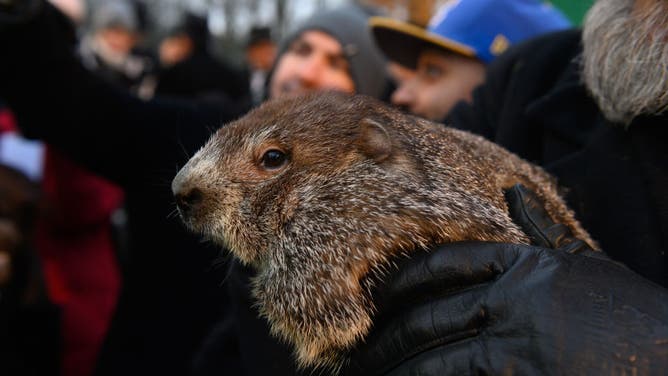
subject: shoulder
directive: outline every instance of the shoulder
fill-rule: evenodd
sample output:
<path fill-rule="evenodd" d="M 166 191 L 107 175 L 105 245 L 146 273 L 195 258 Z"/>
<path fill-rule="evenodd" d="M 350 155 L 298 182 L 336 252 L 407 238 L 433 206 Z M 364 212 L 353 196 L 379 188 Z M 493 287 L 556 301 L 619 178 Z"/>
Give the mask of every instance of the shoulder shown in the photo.
<path fill-rule="evenodd" d="M 580 50 L 581 40 L 581 29 L 570 29 L 549 33 L 530 39 L 524 41 L 513 46 L 491 64 L 502 64 L 510 60 L 527 59 L 535 61 L 542 61 L 551 60 L 562 61 L 567 60 L 572 53 Z"/>
<path fill-rule="evenodd" d="M 514 152 L 527 157 L 524 152 L 534 155 L 537 150 L 529 145 L 535 143 L 532 135 L 539 131 L 539 127 L 533 126 L 536 119 L 529 117 L 529 110 L 539 101 L 551 98 L 551 94 L 568 87 L 580 85 L 578 61 L 581 50 L 581 31 L 576 29 L 571 29 L 541 36 L 516 45 L 512 47 L 488 66 L 484 83 L 474 91 L 472 103 L 459 103 L 449 115 L 448 122 L 455 127 L 477 133 L 502 145 Z"/>
<path fill-rule="evenodd" d="M 581 32 L 578 28 L 551 33 L 523 42 L 514 46 L 492 63 L 487 69 L 487 82 L 498 85 L 502 82 L 507 84 L 512 81 L 521 80 L 520 84 L 536 87 L 555 82 L 571 65 L 577 58 L 581 51 Z"/>

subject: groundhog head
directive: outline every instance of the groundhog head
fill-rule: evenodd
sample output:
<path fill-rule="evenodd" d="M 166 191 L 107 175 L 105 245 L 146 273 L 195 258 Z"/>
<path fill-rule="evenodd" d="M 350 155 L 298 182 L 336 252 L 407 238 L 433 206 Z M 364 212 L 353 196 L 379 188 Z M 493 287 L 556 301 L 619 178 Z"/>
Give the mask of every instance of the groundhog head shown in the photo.
<path fill-rule="evenodd" d="M 299 365 L 339 367 L 347 351 L 369 332 L 374 308 L 370 295 L 370 285 L 388 266 L 394 255 L 406 254 L 420 247 L 458 240 L 483 240 L 527 243 L 527 238 L 508 217 L 501 185 L 511 183 L 502 166 L 514 160 L 505 151 L 478 137 L 404 115 L 369 98 L 332 93 L 318 94 L 269 101 L 242 118 L 220 129 L 175 177 L 172 187 L 182 219 L 188 227 L 228 249 L 242 262 L 254 267 L 253 291 L 262 315 L 268 319 L 273 333 L 294 344 Z"/>
<path fill-rule="evenodd" d="M 418 168 L 393 140 L 382 122 L 388 122 L 383 111 L 365 101 L 355 101 L 338 94 L 304 97 L 268 102 L 243 118 L 220 129 L 204 147 L 188 162 L 174 179 L 173 188 L 181 216 L 188 227 L 230 250 L 244 263 L 254 266 L 259 271 L 253 285 L 262 312 L 269 320 L 275 333 L 296 344 L 298 360 L 304 365 L 333 363 L 340 351 L 349 347 L 368 331 L 370 324 L 368 295 L 360 282 L 366 275 L 371 265 L 382 264 L 387 256 L 378 251 L 388 247 L 378 243 L 391 242 L 407 247 L 415 241 L 427 241 L 402 228 L 412 226 L 401 219 L 405 205 L 396 205 L 405 195 L 393 187 L 400 183 L 416 187 L 421 178 Z M 381 213 L 388 215 L 379 220 Z"/>

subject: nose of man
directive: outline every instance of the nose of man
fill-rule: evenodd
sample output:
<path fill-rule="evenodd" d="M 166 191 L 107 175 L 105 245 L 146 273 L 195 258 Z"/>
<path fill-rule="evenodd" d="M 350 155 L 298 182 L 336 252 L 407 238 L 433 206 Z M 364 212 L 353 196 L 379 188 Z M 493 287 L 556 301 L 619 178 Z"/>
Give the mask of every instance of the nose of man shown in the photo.
<path fill-rule="evenodd" d="M 319 82 L 322 78 L 323 71 L 323 67 L 324 61 L 316 56 L 310 56 L 307 58 L 303 59 L 296 70 L 296 74 L 302 84 L 306 88 L 316 88 L 320 87 Z"/>
<path fill-rule="evenodd" d="M 409 80 L 400 85 L 392 94 L 391 99 L 392 104 L 401 108 L 405 108 L 409 110 L 413 110 L 412 107 L 415 101 L 415 94 L 412 88 Z"/>

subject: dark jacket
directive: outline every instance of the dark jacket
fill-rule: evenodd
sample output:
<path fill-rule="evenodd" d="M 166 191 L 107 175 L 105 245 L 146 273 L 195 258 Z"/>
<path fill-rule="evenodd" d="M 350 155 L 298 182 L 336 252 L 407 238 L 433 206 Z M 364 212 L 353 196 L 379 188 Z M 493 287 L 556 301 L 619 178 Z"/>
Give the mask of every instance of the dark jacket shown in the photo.
<path fill-rule="evenodd" d="M 525 158 L 544 167 L 558 178 L 559 185 L 565 188 L 566 199 L 578 218 L 606 253 L 645 277 L 664 286 L 668 286 L 668 267 L 666 255 L 668 248 L 668 153 L 665 147 L 668 137 L 668 115 L 638 117 L 627 129 L 617 124 L 612 124 L 603 117 L 581 81 L 578 57 L 581 53 L 580 31 L 572 30 L 549 35 L 523 44 L 503 55 L 489 68 L 485 84 L 475 91 L 472 105 L 460 104 L 453 110 L 448 121 L 453 126 L 479 133 Z"/>
<path fill-rule="evenodd" d="M 250 101 L 248 73 L 241 69 L 237 69 L 217 61 L 211 54 L 204 50 L 196 50 L 191 56 L 180 62 L 159 72 L 158 81 L 155 91 L 155 95 L 166 95 L 182 97 L 210 97 L 221 96 L 234 102 L 245 103 Z"/>
<path fill-rule="evenodd" d="M 0 41 L 4 52 L 0 64 L 0 97 L 4 97 L 17 116 L 18 124 L 27 136 L 40 138 L 82 164 L 119 184 L 125 190 L 130 242 L 129 261 L 124 265 L 121 296 L 100 358 L 98 374 L 123 375 L 186 375 L 194 353 L 198 350 L 205 335 L 221 315 L 226 302 L 219 286 L 224 271 L 211 266 L 218 253 L 217 248 L 203 243 L 184 229 L 176 215 L 170 185 L 174 174 L 208 138 L 212 131 L 244 111 L 244 109 L 189 102 L 142 101 L 108 85 L 86 71 L 76 59 L 73 52 L 74 41 L 72 29 L 62 15 L 45 4 L 43 12 L 29 22 L 1 30 Z"/>

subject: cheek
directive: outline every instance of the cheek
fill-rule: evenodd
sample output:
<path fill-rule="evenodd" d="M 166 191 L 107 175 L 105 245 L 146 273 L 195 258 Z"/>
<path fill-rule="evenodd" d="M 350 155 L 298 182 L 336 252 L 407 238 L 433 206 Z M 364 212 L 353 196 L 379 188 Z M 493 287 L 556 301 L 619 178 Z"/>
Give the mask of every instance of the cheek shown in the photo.
<path fill-rule="evenodd" d="M 280 88 L 283 83 L 287 80 L 294 76 L 293 72 L 295 64 L 292 60 L 295 60 L 286 52 L 277 63 L 276 67 L 272 75 L 270 86 L 270 95 L 275 98 L 280 92 Z"/>
<path fill-rule="evenodd" d="M 465 99 L 465 94 L 461 87 L 454 85 L 452 81 L 446 80 L 442 80 L 431 84 L 426 85 L 418 91 L 419 101 L 423 115 L 435 121 L 442 121 L 445 116 L 458 100 Z"/>
<path fill-rule="evenodd" d="M 457 81 L 458 90 L 462 93 L 461 98 L 465 99 L 469 101 L 472 99 L 472 94 L 474 89 L 478 86 L 484 82 L 485 74 L 485 67 L 481 64 L 473 64 L 462 68 Z"/>
<path fill-rule="evenodd" d="M 347 72 L 339 70 L 328 68 L 323 75 L 321 79 L 321 88 L 332 89 L 347 93 L 355 93 L 355 86 L 353 81 L 351 77 Z"/>
<path fill-rule="evenodd" d="M 444 103 L 449 103 L 453 104 L 461 100 L 471 100 L 473 90 L 480 82 L 473 77 L 467 76 L 461 76 L 456 78 L 452 77 L 447 80 L 444 80 L 436 91 L 440 94 L 440 100 Z"/>

